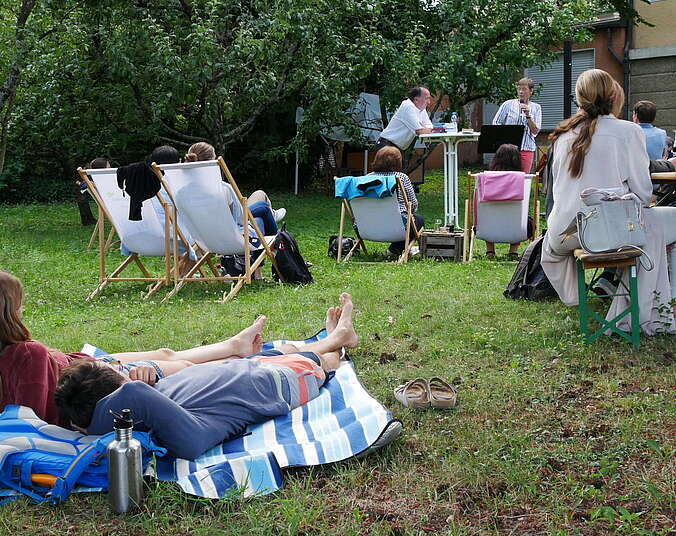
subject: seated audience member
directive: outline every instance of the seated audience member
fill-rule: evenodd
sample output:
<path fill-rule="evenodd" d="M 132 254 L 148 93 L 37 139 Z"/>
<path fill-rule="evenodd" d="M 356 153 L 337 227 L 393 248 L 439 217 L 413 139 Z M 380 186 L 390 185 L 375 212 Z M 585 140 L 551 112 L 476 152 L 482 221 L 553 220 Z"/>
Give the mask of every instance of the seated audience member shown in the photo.
<path fill-rule="evenodd" d="M 95 158 L 87 165 L 85 169 L 101 169 L 110 168 L 111 166 L 110 162 L 105 158 Z M 75 182 L 79 186 L 81 194 L 82 193 L 86 192 L 88 189 L 87 183 L 79 180 Z"/>
<path fill-rule="evenodd" d="M 31 338 L 31 333 L 22 321 L 23 305 L 23 288 L 19 279 L 6 272 L 0 271 L 0 410 L 10 404 L 27 406 L 34 410 L 38 417 L 52 424 L 59 424 L 58 415 L 53 396 L 61 370 L 75 360 L 89 357 L 81 353 L 64 353 L 47 347 Z M 112 354 L 103 360 L 117 367 L 120 372 L 127 373 L 131 379 L 143 379 L 152 383 L 161 376 L 166 376 L 193 364 L 244 356 L 260 349 L 261 335 L 265 318 L 258 320 L 235 336 L 222 342 L 181 351 L 176 351 L 166 348 L 143 352 L 131 352 Z"/>
<path fill-rule="evenodd" d="M 662 129 L 658 128 L 653 125 L 657 112 L 655 104 L 650 101 L 638 101 L 633 108 L 633 122 L 638 124 L 642 128 L 645 135 L 647 152 L 650 160 L 658 160 L 664 157 L 666 146 L 666 132 Z"/>
<path fill-rule="evenodd" d="M 394 175 L 400 179 L 412 208 L 415 225 L 419 231 L 424 225 L 424 220 L 422 216 L 415 213 L 418 208 L 418 201 L 409 177 L 402 170 L 402 159 L 401 152 L 395 147 L 390 145 L 383 147 L 377 151 L 372 167 L 371 175 Z M 402 255 L 405 245 L 405 241 L 391 243 L 388 249 L 390 254 L 397 256 Z M 397 191 L 400 212 L 405 226 L 408 216 L 406 206 L 402 192 Z M 414 238 L 414 230 L 411 229 L 410 237 Z"/>
<path fill-rule="evenodd" d="M 159 165 L 179 163 L 180 159 L 178 151 L 172 146 L 165 145 L 154 148 L 148 159 L 150 164 L 155 163 Z M 182 260 L 179 269 L 181 276 L 186 275 L 196 263 L 197 257 L 191 246 L 189 255 Z M 179 227 L 182 234 L 189 246 L 193 245 L 194 241 L 185 224 L 180 213 L 178 213 Z M 153 207 L 158 217 L 159 221 L 163 223 L 165 218 L 165 213 L 162 204 L 156 196 L 152 198 Z M 159 193 L 162 198 L 172 206 L 171 198 L 162 185 Z M 186 250 L 181 242 L 179 245 L 179 253 L 183 254 Z M 173 230 L 169 230 L 173 235 Z"/>
<path fill-rule="evenodd" d="M 522 171 L 522 164 L 521 153 L 516 145 L 510 144 L 502 144 L 497 150 L 489 165 L 489 171 Z M 510 259 L 514 260 L 518 258 L 518 250 L 520 242 L 510 244 L 508 255 Z M 495 246 L 493 242 L 486 241 L 486 255 L 488 259 L 495 259 Z"/>
<path fill-rule="evenodd" d="M 642 264 L 638 269 L 639 323 L 643 332 L 649 335 L 661 332 L 676 333 L 676 325 L 669 302 L 671 295 L 668 279 L 664 231 L 654 211 L 648 208 L 652 197 L 648 155 L 645 149 L 645 136 L 639 126 L 618 119 L 610 112 L 620 107 L 612 77 L 603 70 L 591 69 L 581 74 L 576 83 L 576 99 L 579 105 L 576 114 L 560 123 L 550 137 L 552 144 L 553 209 L 548 219 L 548 228 L 543 245 L 542 264 L 544 271 L 563 302 L 568 305 L 578 305 L 576 265 L 572 252 L 580 246 L 577 236 L 565 237 L 565 231 L 581 207 L 580 192 L 587 188 L 612 189 L 617 192 L 635 194 L 642 204 L 648 242 L 644 248 L 655 265 L 653 270 L 647 271 Z M 612 319 L 628 306 L 627 296 L 615 296 L 607 316 Z M 626 316 L 616 323 L 621 330 L 630 331 L 630 318 Z"/>
<path fill-rule="evenodd" d="M 256 190 L 247 200 L 247 204 L 254 218 L 260 218 L 263 222 L 263 229 L 260 230 L 267 236 L 275 235 L 278 232 L 277 221 L 281 221 L 286 215 L 286 210 L 284 207 L 273 211 L 271 201 L 265 192 L 261 190 Z M 205 142 L 199 142 L 190 147 L 185 157 L 185 162 L 192 162 L 212 160 L 216 159 L 215 150 L 213 146 Z M 228 202 L 233 216 L 236 222 L 241 226 L 243 219 L 243 213 L 242 208 L 232 187 L 227 181 L 223 182 L 228 198 Z"/>
<path fill-rule="evenodd" d="M 668 136 L 666 138 L 665 159 L 670 159 L 675 158 L 676 154 L 673 149 L 674 144 L 674 140 L 672 137 Z"/>
<path fill-rule="evenodd" d="M 63 417 L 84 432 L 97 435 L 111 432 L 113 424 L 111 413 L 131 409 L 137 427 L 148 431 L 175 456 L 192 460 L 215 445 L 241 434 L 247 426 L 282 415 L 318 396 L 319 390 L 331 377 L 330 373 L 340 366 L 340 350 L 344 347 L 356 347 L 359 340 L 352 323 L 353 306 L 350 295 L 345 293 L 340 296 L 341 309 L 334 326 L 326 338 L 298 348 L 290 344 L 283 345 L 280 349 L 262 353 L 256 352 L 244 359 L 231 360 L 221 364 L 205 364 L 187 368 L 150 386 L 141 381 L 130 381 L 109 368 L 91 361 L 75 362 L 64 370 L 55 394 L 56 402 Z"/>

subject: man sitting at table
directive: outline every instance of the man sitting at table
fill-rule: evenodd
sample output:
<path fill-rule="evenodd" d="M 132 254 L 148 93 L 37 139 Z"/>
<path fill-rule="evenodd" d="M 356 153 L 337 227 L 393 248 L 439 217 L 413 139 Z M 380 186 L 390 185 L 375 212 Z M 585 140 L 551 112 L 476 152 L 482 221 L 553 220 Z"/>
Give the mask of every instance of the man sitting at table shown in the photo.
<path fill-rule="evenodd" d="M 433 126 L 426 109 L 431 99 L 429 90 L 423 86 L 417 86 L 412 88 L 407 99 L 402 102 L 380 136 L 375 148 L 376 152 L 386 146 L 394 146 L 403 152 L 412 144 L 417 135 L 431 133 Z"/>
<path fill-rule="evenodd" d="M 666 142 L 666 132 L 662 129 L 658 128 L 653 125 L 657 112 L 656 105 L 650 101 L 638 101 L 633 108 L 633 122 L 638 124 L 643 130 L 646 140 L 646 147 L 650 160 L 657 160 L 661 159 L 665 156 Z"/>
<path fill-rule="evenodd" d="M 156 440 L 178 458 L 194 459 L 215 445 L 241 434 L 247 426 L 282 415 L 318 396 L 319 390 L 332 376 L 332 371 L 340 366 L 340 350 L 345 347 L 355 348 L 359 340 L 352 323 L 353 305 L 350 294 L 344 293 L 340 295 L 340 307 L 327 310 L 327 337 L 298 348 L 288 343 L 276 350 L 261 353 L 260 342 L 252 344 L 251 355 L 245 358 L 191 366 L 158 381 L 152 386 L 142 381 L 131 381 L 106 365 L 92 360 L 77 360 L 64 369 L 55 394 L 55 400 L 65 422 L 69 422 L 85 433 L 99 435 L 112 431 L 114 413 L 130 408 L 135 421 L 135 427 L 150 431 Z M 265 320 L 261 317 L 260 328 Z"/>

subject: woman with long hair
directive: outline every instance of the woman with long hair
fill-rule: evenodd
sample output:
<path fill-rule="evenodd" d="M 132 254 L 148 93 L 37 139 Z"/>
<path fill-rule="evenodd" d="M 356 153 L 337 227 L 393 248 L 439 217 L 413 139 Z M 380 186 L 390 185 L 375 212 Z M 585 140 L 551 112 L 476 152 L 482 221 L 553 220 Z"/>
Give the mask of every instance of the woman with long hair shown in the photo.
<path fill-rule="evenodd" d="M 621 195 L 632 193 L 642 202 L 648 242 L 644 249 L 655 265 L 653 270 L 647 271 L 642 265 L 638 268 L 639 322 L 643 332 L 650 335 L 660 332 L 676 332 L 676 325 L 670 305 L 671 293 L 669 286 L 663 228 L 658 222 L 652 209 L 648 209 L 652 196 L 652 186 L 648 169 L 649 164 L 644 135 L 639 125 L 618 119 L 612 112 L 619 110 L 617 93 L 612 77 L 603 70 L 591 69 L 581 74 L 576 83 L 576 96 L 579 109 L 572 117 L 561 122 L 550 136 L 552 142 L 553 208 L 548 220 L 548 229 L 543 247 L 542 264 L 544 271 L 564 303 L 570 305 L 578 305 L 576 267 L 572 251 L 580 246 L 577 236 L 569 237 L 565 232 L 582 206 L 580 194 L 586 187 L 610 190 Z M 607 317 L 613 318 L 628 305 L 628 297 L 615 296 Z M 627 314 L 617 324 L 620 329 L 630 332 L 630 319 Z"/>
<path fill-rule="evenodd" d="M 419 231 L 424 225 L 424 221 L 423 217 L 415 213 L 418 208 L 418 201 L 415 194 L 414 189 L 408 176 L 402 170 L 402 158 L 400 150 L 393 146 L 385 146 L 377 151 L 372 167 L 372 174 L 387 175 L 395 175 L 400 179 L 412 208 L 415 226 Z M 391 243 L 388 250 L 390 254 L 397 256 L 402 255 L 405 245 L 405 241 Z M 407 218 L 407 210 L 402 192 L 397 191 L 400 212 L 405 225 Z M 414 238 L 415 232 L 411 228 L 411 238 Z"/>
<path fill-rule="evenodd" d="M 38 417 L 52 424 L 70 425 L 67 423 L 59 423 L 59 415 L 53 396 L 61 370 L 75 360 L 90 357 L 81 353 L 65 353 L 52 349 L 32 339 L 30 331 L 23 323 L 23 287 L 19 279 L 7 272 L 0 271 L 0 412 L 8 404 L 22 405 L 32 408 Z M 181 351 L 176 351 L 166 348 L 143 352 L 130 352 L 113 354 L 101 359 L 102 363 L 109 364 L 131 379 L 137 379 L 152 384 L 155 380 L 174 373 L 193 364 L 244 356 L 259 351 L 262 343 L 261 332 L 265 323 L 265 317 L 259 317 L 253 324 L 230 339 L 212 344 Z"/>
<path fill-rule="evenodd" d="M 491 161 L 488 167 L 489 171 L 522 171 L 522 157 L 518 147 L 512 144 L 502 144 L 498 148 Z M 518 249 L 520 242 L 510 244 L 508 255 L 511 260 L 518 260 Z M 495 246 L 494 242 L 486 241 L 486 257 L 489 259 L 495 259 Z"/>

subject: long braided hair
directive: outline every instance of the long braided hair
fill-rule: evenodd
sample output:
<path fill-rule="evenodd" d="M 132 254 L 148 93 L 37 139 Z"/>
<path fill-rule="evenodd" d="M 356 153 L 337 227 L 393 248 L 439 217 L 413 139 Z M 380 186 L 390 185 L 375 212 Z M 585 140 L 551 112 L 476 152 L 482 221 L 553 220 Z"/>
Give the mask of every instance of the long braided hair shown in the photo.
<path fill-rule="evenodd" d="M 576 84 L 576 97 L 579 108 L 573 116 L 561 122 L 549 137 L 553 144 L 562 134 L 580 126 L 579 132 L 571 146 L 568 170 L 572 177 L 579 177 L 583 170 L 585 158 L 589 150 L 597 124 L 598 116 L 610 114 L 613 108 L 613 103 L 615 96 L 613 79 L 607 72 L 600 69 L 591 69 L 582 73 L 579 77 Z"/>

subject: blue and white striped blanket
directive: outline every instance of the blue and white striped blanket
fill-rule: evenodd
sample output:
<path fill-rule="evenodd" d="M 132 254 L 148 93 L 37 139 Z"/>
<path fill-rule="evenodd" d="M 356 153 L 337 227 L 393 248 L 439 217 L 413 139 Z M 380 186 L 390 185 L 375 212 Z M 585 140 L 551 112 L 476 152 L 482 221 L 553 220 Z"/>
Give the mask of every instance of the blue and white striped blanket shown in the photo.
<path fill-rule="evenodd" d="M 368 393 L 358 378 L 353 363 L 346 360 L 317 398 L 285 415 L 248 428 L 242 436 L 216 446 L 193 461 L 166 456 L 156 460 L 155 466 L 150 465 L 148 473 L 163 481 L 175 481 L 185 492 L 202 497 L 219 498 L 235 493 L 248 496 L 272 493 L 282 486 L 281 468 L 323 465 L 366 454 L 389 443 L 400 433 L 402 426 L 385 407 Z M 86 344 L 82 351 L 95 357 L 106 355 L 104 351 Z M 327 336 L 323 331 L 305 341 L 288 341 L 299 345 Z M 265 350 L 276 348 L 287 341 L 273 341 L 264 345 Z"/>

